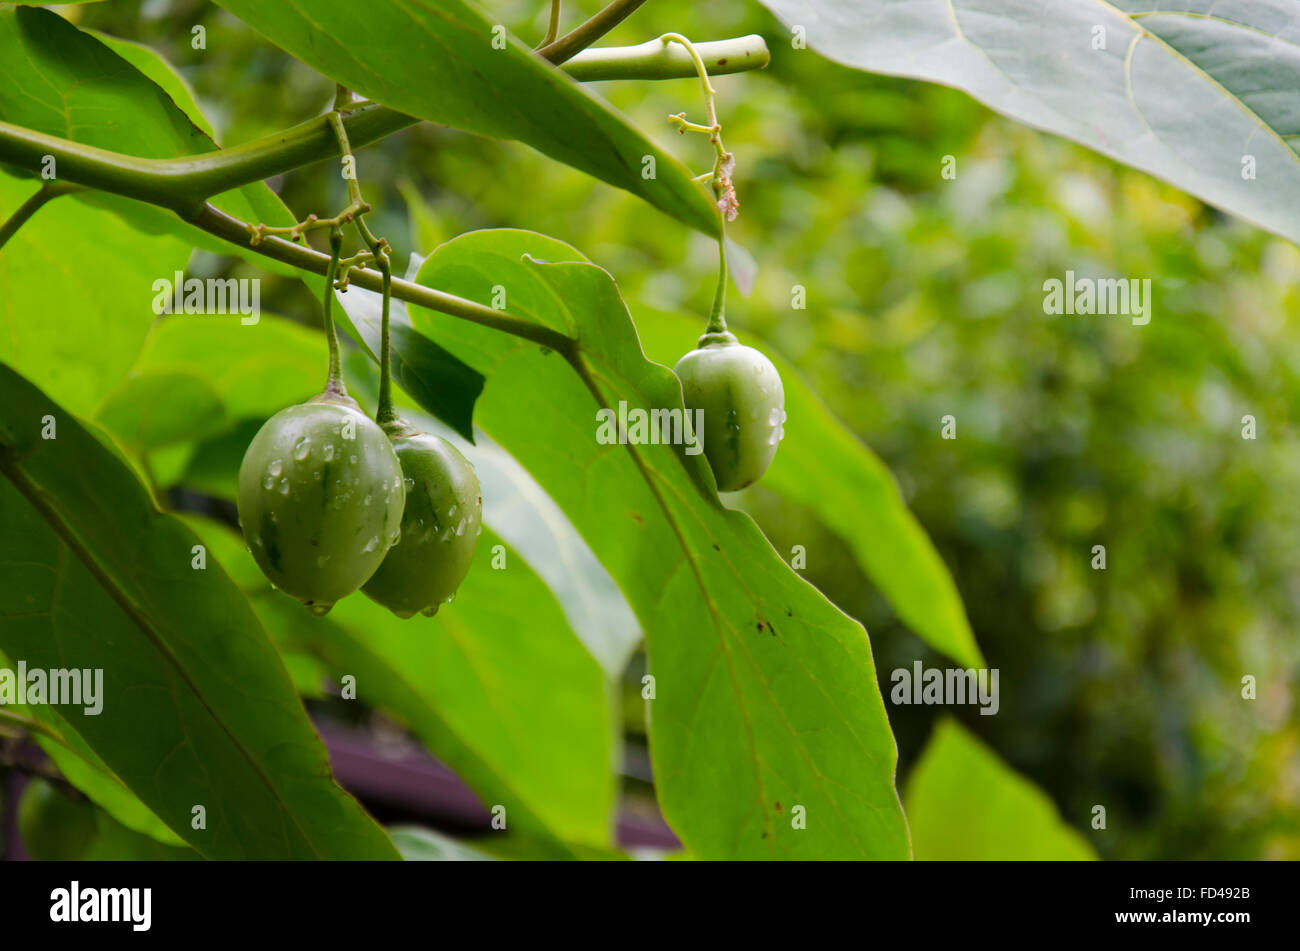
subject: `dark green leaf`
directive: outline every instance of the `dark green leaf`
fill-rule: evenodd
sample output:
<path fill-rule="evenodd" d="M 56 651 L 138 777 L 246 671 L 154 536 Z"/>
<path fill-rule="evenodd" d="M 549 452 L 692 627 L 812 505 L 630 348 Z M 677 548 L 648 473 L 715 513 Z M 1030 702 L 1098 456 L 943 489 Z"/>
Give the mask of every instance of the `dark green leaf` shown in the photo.
<path fill-rule="evenodd" d="M 243 595 L 215 562 L 198 571 L 192 567 L 198 540 L 180 521 L 157 512 L 140 481 L 72 417 L 5 365 L 0 365 L 0 541 L 0 647 L 8 657 L 42 669 L 71 668 L 103 670 L 103 711 L 88 716 L 81 707 L 60 707 L 60 715 L 102 760 L 159 818 L 203 855 L 212 858 L 383 858 L 397 855 L 383 832 L 331 778 L 325 751 L 307 719 L 277 653 Z M 191 825 L 196 805 L 206 810 L 206 828 Z M 57 427 L 53 439 L 41 437 L 51 418 Z"/>

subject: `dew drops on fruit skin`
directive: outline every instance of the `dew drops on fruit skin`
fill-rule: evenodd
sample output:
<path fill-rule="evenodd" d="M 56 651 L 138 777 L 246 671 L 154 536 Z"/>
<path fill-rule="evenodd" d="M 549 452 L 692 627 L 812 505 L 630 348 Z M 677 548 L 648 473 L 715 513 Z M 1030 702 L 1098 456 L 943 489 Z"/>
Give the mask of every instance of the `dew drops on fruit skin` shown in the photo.
<path fill-rule="evenodd" d="M 327 614 L 334 607 L 333 603 L 322 603 L 319 602 L 306 605 L 308 611 L 314 616 L 321 617 Z"/>
<path fill-rule="evenodd" d="M 333 444 L 325 444 L 323 451 L 323 457 L 326 462 L 333 461 L 335 450 Z"/>
<path fill-rule="evenodd" d="M 308 457 L 310 453 L 311 443 L 310 437 L 304 436 L 297 441 L 294 447 L 292 455 L 295 460 L 300 461 L 305 461 Z"/>

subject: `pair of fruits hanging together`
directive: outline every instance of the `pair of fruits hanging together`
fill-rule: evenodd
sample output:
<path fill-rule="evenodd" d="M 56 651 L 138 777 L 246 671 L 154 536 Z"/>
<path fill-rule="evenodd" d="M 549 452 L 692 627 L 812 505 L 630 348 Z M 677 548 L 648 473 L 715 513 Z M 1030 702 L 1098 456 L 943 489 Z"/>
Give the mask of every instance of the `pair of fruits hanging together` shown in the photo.
<path fill-rule="evenodd" d="M 238 511 L 243 534 L 258 565 L 276 587 L 303 602 L 312 613 L 323 616 L 338 600 L 358 590 L 403 618 L 433 614 L 452 599 L 471 566 L 481 531 L 482 507 L 479 481 L 469 460 L 446 439 L 420 431 L 396 415 L 391 396 L 389 317 L 391 273 L 386 242 L 372 236 L 362 217 L 369 209 L 351 177 L 352 204 L 335 219 L 315 219 L 287 229 L 256 228 L 254 242 L 269 233 L 287 233 L 296 241 L 308 227 L 330 227 L 331 253 L 322 302 L 330 365 L 325 391 L 308 402 L 282 410 L 267 421 L 248 447 L 238 476 Z M 696 125 L 674 115 L 680 130 L 708 133 L 717 153 L 713 171 L 704 176 L 713 187 L 720 214 L 718 285 L 706 332 L 676 366 L 688 417 L 702 419 L 700 438 L 719 491 L 735 491 L 754 483 L 767 469 L 784 434 L 784 395 L 780 376 L 770 360 L 729 333 L 724 314 L 726 283 L 725 222 L 735 217 L 738 206 L 730 179 L 735 160 L 723 147 L 707 73 L 695 55 L 708 106 L 709 125 Z M 366 415 L 344 386 L 332 307 L 339 264 L 343 223 L 354 223 L 383 279 L 379 401 L 375 419 Z M 337 105 L 329 117 L 346 158 L 351 155 Z"/>
<path fill-rule="evenodd" d="M 390 362 L 391 270 L 387 243 L 372 236 L 362 216 L 368 208 L 351 179 L 352 204 L 338 218 L 321 222 L 314 218 L 287 231 L 295 239 L 309 226 L 329 226 L 331 251 L 322 302 L 330 365 L 324 391 L 310 401 L 279 411 L 263 425 L 245 452 L 238 479 L 238 508 L 242 532 L 258 565 L 276 587 L 303 602 L 313 614 L 324 615 L 341 598 L 359 589 L 401 618 L 433 614 L 452 598 L 471 566 L 481 529 L 481 492 L 472 464 L 445 438 L 422 432 L 398 416 L 393 407 Z M 345 221 L 355 224 L 383 278 L 379 399 L 375 420 L 368 417 L 348 394 L 342 376 L 339 343 L 332 310 Z M 337 112 L 330 113 L 345 156 L 351 155 Z M 269 229 L 261 228 L 253 238 L 258 241 Z"/>

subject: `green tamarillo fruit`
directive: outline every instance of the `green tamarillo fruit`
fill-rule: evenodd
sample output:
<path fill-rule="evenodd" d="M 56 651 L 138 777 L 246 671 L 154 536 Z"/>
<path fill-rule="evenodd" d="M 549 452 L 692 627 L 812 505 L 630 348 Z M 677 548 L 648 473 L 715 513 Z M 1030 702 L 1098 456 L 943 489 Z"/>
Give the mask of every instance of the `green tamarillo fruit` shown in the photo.
<path fill-rule="evenodd" d="M 385 425 L 403 472 L 406 506 L 402 516 L 400 541 L 388 552 L 382 563 L 362 589 L 366 595 L 404 619 L 419 612 L 432 617 L 442 604 L 449 602 L 470 568 L 481 532 L 481 488 L 473 466 L 450 442 L 435 435 L 420 432 L 401 419 Z"/>
<path fill-rule="evenodd" d="M 275 586 L 303 602 L 314 614 L 323 615 L 341 598 L 359 588 L 371 577 L 398 538 L 405 497 L 400 465 L 386 433 L 346 395 L 328 390 L 311 401 L 282 410 L 267 421 L 249 445 L 239 472 L 238 507 L 241 527 L 250 550 L 262 570 Z"/>
<path fill-rule="evenodd" d="M 785 410 L 783 385 L 776 367 L 758 350 L 740 344 L 733 334 L 723 331 L 707 333 L 700 337 L 696 348 L 683 356 L 674 368 L 682 384 L 685 404 L 694 419 L 702 419 L 702 434 L 697 434 L 715 476 L 719 491 L 737 491 L 757 481 L 769 466 L 784 435 Z"/>

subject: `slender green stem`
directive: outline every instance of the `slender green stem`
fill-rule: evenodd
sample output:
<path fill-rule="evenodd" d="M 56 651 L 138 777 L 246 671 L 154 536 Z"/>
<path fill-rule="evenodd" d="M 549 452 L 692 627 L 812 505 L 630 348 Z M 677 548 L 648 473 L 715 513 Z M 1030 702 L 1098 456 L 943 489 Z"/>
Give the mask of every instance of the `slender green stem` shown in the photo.
<path fill-rule="evenodd" d="M 565 354 L 575 349 L 575 342 L 567 336 L 537 323 L 434 289 L 400 279 L 392 279 L 391 294 L 404 301 L 503 332 Z M 330 259 L 327 255 L 271 235 L 256 245 L 251 245 L 247 224 L 208 203 L 186 218 L 190 223 L 216 237 L 305 271 L 320 274 L 327 274 Z M 350 270 L 345 277 L 348 282 L 373 291 L 383 292 L 382 276 L 378 271 L 366 268 Z"/>
<path fill-rule="evenodd" d="M 543 40 L 536 49 L 540 49 L 554 42 L 558 34 L 562 0 L 552 0 L 548 30 Z"/>
<path fill-rule="evenodd" d="M 378 258 L 378 266 L 381 274 L 382 290 L 380 377 L 378 403 L 375 421 L 382 425 L 397 420 L 397 415 L 393 406 L 391 387 L 391 350 L 390 337 L 391 265 L 388 256 L 384 254 Z"/>
<path fill-rule="evenodd" d="M 706 329 L 706 333 L 719 333 L 728 331 L 725 316 L 726 293 L 728 280 L 728 274 L 725 245 L 725 234 L 720 234 L 718 244 L 719 269 L 716 288 L 709 319 Z M 721 226 L 725 232 L 725 220 Z"/>
<path fill-rule="evenodd" d="M 602 10 L 570 32 L 537 50 L 539 55 L 555 64 L 561 64 L 600 39 L 644 4 L 647 0 L 614 0 Z"/>
<path fill-rule="evenodd" d="M 708 134 L 715 149 L 715 160 L 713 170 L 707 177 L 713 190 L 720 216 L 718 242 L 719 272 L 706 333 L 726 332 L 725 304 L 728 275 L 726 258 L 725 227 L 727 220 L 735 217 L 738 206 L 730 176 L 734 157 L 726 150 L 721 137 L 722 129 L 716 112 L 716 91 L 710 81 L 707 67 L 696 45 L 678 33 L 667 33 L 658 39 L 666 45 L 676 43 L 685 49 L 697 71 L 706 103 L 707 124 L 698 124 L 687 121 L 684 113 L 669 117 L 682 132 L 691 131 Z"/>
<path fill-rule="evenodd" d="M 11 215 L 0 227 L 0 248 L 42 207 L 53 198 L 76 191 L 83 190 L 81 186 L 71 182 L 56 181 L 46 182 Z"/>
<path fill-rule="evenodd" d="M 326 271 L 326 279 L 323 297 L 324 325 L 328 345 L 329 359 L 328 377 L 325 392 L 346 395 L 346 389 L 342 376 L 340 350 L 337 330 L 332 311 L 335 294 L 334 284 L 343 240 L 341 227 L 336 226 L 330 230 L 330 254 Z"/>
<path fill-rule="evenodd" d="M 46 156 L 55 157 L 59 179 L 140 200 L 185 214 L 197 212 L 205 200 L 211 196 L 314 163 L 338 152 L 335 137 L 323 115 L 283 131 L 230 149 L 171 159 L 149 159 L 117 153 L 0 122 L 0 161 L 39 173 Z M 373 104 L 354 108 L 344 119 L 353 144 L 371 143 L 419 120 Z"/>
<path fill-rule="evenodd" d="M 370 207 L 363 198 L 354 163 L 345 176 L 352 208 L 358 209 L 353 222 L 361 238 L 366 244 L 381 274 L 382 292 L 379 401 L 375 420 L 381 424 L 397 419 L 393 406 L 391 388 L 390 304 L 391 290 L 391 265 L 387 240 L 376 237 L 365 222 L 364 214 Z M 341 153 L 345 161 L 355 162 L 345 127 L 338 112 L 330 113 L 330 122 L 338 139 Z M 341 85 L 336 104 L 342 99 L 344 90 Z M 332 295 L 333 285 L 327 291 Z"/>
<path fill-rule="evenodd" d="M 697 76 L 695 60 L 684 48 L 664 43 L 660 37 L 638 45 L 587 49 L 565 62 L 561 68 L 576 80 L 583 82 L 609 80 L 664 80 Z M 736 38 L 694 44 L 697 53 L 711 75 L 724 75 L 765 68 L 770 63 L 770 54 L 763 37 L 755 34 Z"/>

